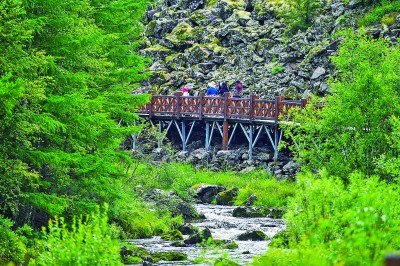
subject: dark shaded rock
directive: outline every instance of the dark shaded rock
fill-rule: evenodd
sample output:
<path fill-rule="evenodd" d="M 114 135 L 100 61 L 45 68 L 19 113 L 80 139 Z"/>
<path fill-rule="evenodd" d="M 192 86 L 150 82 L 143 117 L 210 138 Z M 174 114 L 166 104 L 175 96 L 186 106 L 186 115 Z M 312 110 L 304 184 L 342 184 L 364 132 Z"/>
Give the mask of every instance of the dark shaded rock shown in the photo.
<path fill-rule="evenodd" d="M 214 244 L 219 247 L 223 249 L 237 249 L 238 247 L 237 243 L 235 241 L 231 240 L 213 240 L 213 244 Z"/>
<path fill-rule="evenodd" d="M 256 230 L 254 231 L 248 231 L 242 234 L 237 237 L 238 240 L 247 241 L 247 240 L 256 241 L 263 241 L 268 237 L 262 231 Z"/>
<path fill-rule="evenodd" d="M 276 219 L 281 219 L 283 215 L 286 212 L 283 209 L 273 208 L 269 210 L 269 212 L 268 217 Z"/>
<path fill-rule="evenodd" d="M 260 217 L 266 217 L 268 214 L 269 216 L 270 211 L 268 208 L 264 207 L 253 207 L 245 206 L 241 206 L 236 208 L 233 210 L 233 217 L 251 218 Z"/>
<path fill-rule="evenodd" d="M 191 224 L 185 224 L 181 225 L 178 229 L 182 234 L 187 235 L 191 235 L 196 233 L 200 230 L 196 227 L 195 227 Z"/>
<path fill-rule="evenodd" d="M 171 242 L 171 246 L 176 247 L 187 247 L 187 245 L 182 241 L 176 241 L 172 243 Z"/>
<path fill-rule="evenodd" d="M 203 243 L 207 241 L 207 239 L 212 237 L 211 232 L 208 228 L 206 228 L 202 231 L 200 231 L 200 232 L 190 236 L 185 240 L 184 241 L 185 244 L 189 244 L 190 245 Z"/>
<path fill-rule="evenodd" d="M 232 188 L 232 189 L 221 192 L 217 194 L 216 199 L 216 204 L 221 205 L 233 205 L 233 202 L 236 197 L 237 197 L 239 190 L 238 188 Z"/>
<path fill-rule="evenodd" d="M 203 203 L 210 203 L 214 200 L 218 193 L 219 193 L 226 190 L 226 188 L 221 186 L 211 185 L 202 185 L 196 189 L 196 194 L 198 199 Z"/>
<path fill-rule="evenodd" d="M 255 194 L 251 194 L 249 198 L 245 201 L 244 205 L 249 206 L 253 205 L 254 203 L 257 199 L 256 195 Z"/>
<path fill-rule="evenodd" d="M 150 203 L 154 203 L 157 207 L 157 208 L 169 210 L 172 214 L 174 216 L 182 215 L 185 220 L 192 220 L 197 219 L 201 217 L 200 215 L 192 205 L 179 198 L 176 194 L 170 192 L 166 192 L 158 189 L 152 189 L 143 197 Z"/>

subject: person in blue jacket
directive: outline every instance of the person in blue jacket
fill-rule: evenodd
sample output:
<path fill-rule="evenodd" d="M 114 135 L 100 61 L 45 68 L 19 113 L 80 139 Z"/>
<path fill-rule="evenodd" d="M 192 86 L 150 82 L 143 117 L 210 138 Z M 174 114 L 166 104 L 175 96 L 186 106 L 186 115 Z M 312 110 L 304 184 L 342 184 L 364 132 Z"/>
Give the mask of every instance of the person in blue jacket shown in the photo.
<path fill-rule="evenodd" d="M 218 92 L 216 88 L 217 86 L 215 82 L 213 81 L 212 81 L 208 83 L 209 88 L 207 90 L 206 95 L 209 96 L 217 96 L 218 94 Z"/>

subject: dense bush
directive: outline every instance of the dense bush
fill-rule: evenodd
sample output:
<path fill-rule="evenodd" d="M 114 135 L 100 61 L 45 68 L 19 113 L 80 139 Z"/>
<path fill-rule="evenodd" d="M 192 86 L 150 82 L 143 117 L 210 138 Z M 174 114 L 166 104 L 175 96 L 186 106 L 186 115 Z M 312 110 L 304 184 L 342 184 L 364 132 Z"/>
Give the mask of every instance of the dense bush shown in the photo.
<path fill-rule="evenodd" d="M 376 164 L 378 159 L 385 154 L 389 157 L 395 155 L 390 147 L 388 139 L 393 131 L 392 116 L 400 116 L 400 95 L 398 88 L 400 81 L 400 69 L 398 65 L 400 58 L 400 45 L 391 46 L 388 42 L 382 39 L 375 40 L 368 36 L 347 32 L 344 36 L 337 56 L 331 58 L 337 69 L 336 77 L 330 81 L 332 94 L 326 97 L 323 106 L 313 103 L 308 105 L 305 111 L 295 118 L 299 122 L 298 126 L 289 126 L 286 131 L 296 143 L 294 148 L 303 167 L 312 170 L 325 168 L 329 173 L 346 179 L 352 171 L 358 170 L 367 175 L 376 174 Z"/>
<path fill-rule="evenodd" d="M 78 266 L 95 265 L 122 265 L 120 254 L 120 244 L 107 222 L 107 214 L 98 212 L 85 217 L 75 218 L 71 224 L 66 224 L 63 218 L 57 218 L 49 222 L 48 229 L 43 228 L 43 240 L 38 240 L 37 247 L 40 252 L 38 256 L 30 261 L 29 265 L 53 265 L 61 266 L 74 265 Z"/>
<path fill-rule="evenodd" d="M 27 239 L 11 229 L 13 225 L 12 221 L 1 216 L 0 217 L 0 265 L 6 265 L 9 263 L 14 263 L 20 265 L 26 260 L 27 250 L 26 243 L 27 245 Z"/>
<path fill-rule="evenodd" d="M 378 177 L 365 178 L 362 174 L 352 174 L 349 178 L 349 184 L 346 186 L 341 179 L 336 179 L 323 174 L 318 180 L 311 174 L 304 174 L 298 178 L 298 190 L 295 197 L 289 203 L 289 209 L 285 217 L 288 227 L 287 232 L 289 236 L 289 250 L 279 249 L 273 249 L 264 257 L 257 259 L 256 265 L 382 265 L 384 256 L 396 250 L 400 244 L 400 239 L 396 237 L 400 232 L 398 225 L 400 218 L 400 208 L 396 201 L 400 195 L 400 191 L 397 184 L 390 184 L 380 181 Z"/>

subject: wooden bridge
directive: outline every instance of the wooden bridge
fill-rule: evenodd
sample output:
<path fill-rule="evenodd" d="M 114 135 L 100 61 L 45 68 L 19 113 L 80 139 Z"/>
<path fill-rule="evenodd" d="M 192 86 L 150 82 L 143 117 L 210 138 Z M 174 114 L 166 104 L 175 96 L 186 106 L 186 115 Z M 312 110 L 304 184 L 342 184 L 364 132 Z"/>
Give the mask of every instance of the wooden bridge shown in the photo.
<path fill-rule="evenodd" d="M 281 139 L 283 131 L 279 128 L 280 119 L 286 117 L 290 109 L 295 107 L 302 108 L 307 104 L 307 99 L 297 100 L 285 100 L 283 96 L 277 96 L 274 100 L 262 99 L 258 96 L 254 94 L 247 98 L 235 98 L 229 93 L 224 96 L 205 96 L 203 93 L 198 96 L 182 96 L 181 92 L 178 92 L 173 95 L 152 95 L 151 101 L 140 109 L 138 115 L 143 118 L 147 119 L 154 125 L 155 121 L 159 123 L 159 131 L 161 134 L 164 128 L 168 131 L 174 124 L 182 141 L 182 150 L 186 152 L 186 147 L 196 122 L 203 122 L 206 126 L 206 132 L 205 147 L 208 152 L 213 138 L 214 131 L 221 133 L 223 150 L 227 150 L 230 143 L 238 127 L 241 128 L 249 143 L 249 159 L 252 159 L 252 150 L 263 132 L 266 133 L 274 150 L 274 158 L 276 161 L 278 154 L 278 146 Z M 186 134 L 188 126 L 190 127 L 188 135 Z M 134 146 L 136 141 L 134 138 Z"/>

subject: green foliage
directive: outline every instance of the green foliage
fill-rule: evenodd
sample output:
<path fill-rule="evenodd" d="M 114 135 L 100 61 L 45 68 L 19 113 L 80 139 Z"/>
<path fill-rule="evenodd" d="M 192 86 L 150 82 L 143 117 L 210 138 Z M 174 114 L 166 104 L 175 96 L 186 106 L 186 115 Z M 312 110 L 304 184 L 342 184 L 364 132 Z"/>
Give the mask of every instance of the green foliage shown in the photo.
<path fill-rule="evenodd" d="M 8 263 L 23 264 L 26 258 L 27 250 L 27 246 L 26 248 L 27 241 L 26 237 L 20 235 L 15 232 L 11 229 L 13 225 L 12 221 L 1 216 L 0 217 L 0 265 L 7 265 Z"/>
<path fill-rule="evenodd" d="M 394 156 L 390 149 L 390 145 L 387 140 L 393 130 L 391 122 L 391 116 L 400 116 L 400 101 L 398 88 L 400 83 L 400 70 L 397 65 L 400 60 L 400 49 L 398 45 L 390 46 L 386 41 L 381 39 L 375 40 L 363 35 L 358 36 L 347 31 L 340 46 L 338 56 L 331 58 L 337 69 L 336 78 L 331 80 L 332 95 L 326 97 L 323 108 L 316 102 L 312 102 L 300 115 L 294 118 L 301 124 L 288 127 L 289 136 L 293 136 L 295 147 L 299 155 L 299 160 L 303 163 L 304 169 L 320 169 L 325 168 L 329 173 L 346 179 L 349 173 L 358 170 L 367 175 L 372 175 L 376 168 L 376 161 L 381 155 Z"/>
<path fill-rule="evenodd" d="M 161 164 L 156 167 L 149 164 L 142 164 L 137 168 L 133 182 L 150 188 L 155 187 L 167 190 L 174 190 L 181 198 L 191 201 L 194 193 L 193 187 L 200 184 L 210 184 L 221 185 L 230 188 L 236 187 L 239 188 L 239 194 L 235 200 L 235 204 L 240 205 L 249 198 L 251 194 L 255 194 L 257 198 L 254 205 L 259 205 L 270 207 L 283 207 L 287 204 L 288 197 L 294 194 L 294 190 L 293 183 L 289 181 L 278 181 L 265 171 L 261 170 L 248 173 L 222 172 L 214 172 L 206 170 L 197 171 L 190 165 L 184 165 L 176 163 L 170 163 L 166 164 Z"/>
<path fill-rule="evenodd" d="M 275 67 L 274 65 L 271 71 L 271 74 L 274 75 L 278 73 L 283 72 L 285 69 L 285 67 L 279 65 L 275 65 Z"/>
<path fill-rule="evenodd" d="M 0 2 L 0 34 L 2 38 L 0 45 L 0 130 L 2 134 L 0 141 L 0 213 L 13 219 L 17 225 L 28 223 L 39 227 L 46 224 L 49 217 L 62 214 L 67 219 L 73 215 L 85 214 L 94 211 L 96 204 L 113 201 L 128 191 L 123 189 L 127 168 L 133 163 L 128 153 L 120 150 L 121 143 L 128 136 L 137 132 L 138 128 L 126 126 L 138 117 L 131 111 L 148 100 L 148 96 L 135 96 L 130 93 L 147 75 L 144 71 L 146 61 L 137 55 L 141 34 L 140 20 L 147 6 L 147 0 L 99 1 L 78 0 L 63 2 L 48 0 L 28 1 L 16 0 Z"/>
<path fill-rule="evenodd" d="M 255 265 L 382 265 L 383 257 L 397 249 L 400 243 L 398 239 L 391 236 L 399 234 L 398 222 L 400 218 L 400 209 L 396 203 L 400 191 L 397 184 L 390 184 L 380 181 L 378 177 L 365 178 L 362 174 L 352 174 L 349 178 L 349 182 L 347 186 L 342 181 L 323 174 L 316 180 L 312 174 L 305 174 L 298 177 L 298 192 L 288 205 L 289 209 L 285 217 L 288 227 L 287 232 L 289 236 L 289 246 L 290 250 L 274 249 L 267 253 L 266 257 L 259 259 L 260 263 Z M 318 260 L 312 259 L 317 254 Z"/>
<path fill-rule="evenodd" d="M 380 4 L 373 8 L 362 18 L 358 22 L 360 26 L 366 26 L 378 21 L 382 19 L 382 23 L 384 23 L 391 26 L 390 22 L 394 16 L 395 19 L 397 13 L 397 15 L 398 15 L 400 11 L 400 1 L 394 0 L 396 1 L 384 1 L 380 2 Z"/>
<path fill-rule="evenodd" d="M 284 22 L 288 25 L 287 33 L 292 33 L 298 30 L 303 30 L 307 28 L 312 25 L 314 19 L 318 11 L 322 4 L 320 0 L 291 0 L 287 1 L 268 1 L 272 3 L 272 6 L 276 6 L 274 9 L 278 16 L 282 18 Z"/>
<path fill-rule="evenodd" d="M 120 244 L 111 233 L 107 220 L 107 214 L 98 212 L 83 218 L 74 218 L 72 224 L 67 225 L 63 218 L 57 218 L 49 222 L 48 229 L 43 228 L 43 239 L 37 242 L 40 253 L 36 258 L 31 260 L 29 265 L 112 265 L 122 265 L 121 258 L 119 253 L 120 249 Z"/>

